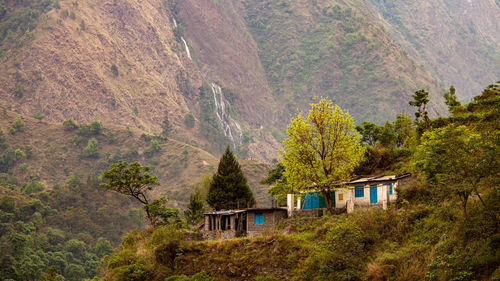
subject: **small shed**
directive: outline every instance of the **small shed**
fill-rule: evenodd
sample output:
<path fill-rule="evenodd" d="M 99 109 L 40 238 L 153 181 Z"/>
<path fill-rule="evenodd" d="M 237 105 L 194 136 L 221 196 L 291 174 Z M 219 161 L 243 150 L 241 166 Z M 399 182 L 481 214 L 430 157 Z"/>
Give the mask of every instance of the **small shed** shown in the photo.
<path fill-rule="evenodd" d="M 246 235 L 247 223 L 247 217 L 246 210 L 229 210 L 227 211 L 217 211 L 213 212 L 205 213 L 204 234 L 204 239 L 210 239 L 221 238 L 228 239 Z"/>
<path fill-rule="evenodd" d="M 274 229 L 274 226 L 283 219 L 287 218 L 287 208 L 249 208 L 249 209 L 218 211 L 205 213 L 205 220 L 203 232 L 204 239 L 218 239 L 216 238 L 228 239 L 243 236 L 255 236 L 263 234 Z"/>
<path fill-rule="evenodd" d="M 257 236 L 273 230 L 276 224 L 282 220 L 287 218 L 287 208 L 253 208 L 246 210 L 247 214 L 247 228 L 246 235 L 250 237 Z"/>

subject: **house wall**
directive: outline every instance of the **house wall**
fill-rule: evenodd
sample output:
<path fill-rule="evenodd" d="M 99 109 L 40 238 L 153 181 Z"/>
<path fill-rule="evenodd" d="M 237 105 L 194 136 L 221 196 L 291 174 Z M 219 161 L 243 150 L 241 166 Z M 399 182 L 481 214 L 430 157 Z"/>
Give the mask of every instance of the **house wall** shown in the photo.
<path fill-rule="evenodd" d="M 262 210 L 264 211 L 247 211 L 247 237 L 251 237 L 264 234 L 266 232 L 273 230 L 276 223 L 277 223 L 283 219 L 287 218 L 287 210 L 276 210 L 268 211 Z M 263 212 L 263 224 L 255 224 L 255 212 Z"/>
<path fill-rule="evenodd" d="M 342 189 L 337 189 L 335 192 L 335 207 L 338 208 L 345 208 L 348 200 L 350 197 L 349 198 L 349 193 L 347 188 L 340 188 Z M 342 197 L 342 200 L 339 198 Z M 340 196 L 341 195 L 343 196 Z"/>
<path fill-rule="evenodd" d="M 396 180 L 396 182 L 392 182 L 393 194 L 389 196 L 389 186 L 387 186 L 385 182 L 381 183 L 376 183 L 366 184 L 363 185 L 364 191 L 364 197 L 355 197 L 355 191 L 353 190 L 352 194 L 354 203 L 359 206 L 371 205 L 378 204 L 382 204 L 387 195 L 388 195 L 389 202 L 395 202 L 397 199 L 397 188 L 398 184 Z M 370 189 L 371 185 L 375 185 L 376 184 L 377 188 L 377 203 L 370 203 Z M 355 187 L 361 185 L 354 185 L 350 188 L 355 189 Z"/>

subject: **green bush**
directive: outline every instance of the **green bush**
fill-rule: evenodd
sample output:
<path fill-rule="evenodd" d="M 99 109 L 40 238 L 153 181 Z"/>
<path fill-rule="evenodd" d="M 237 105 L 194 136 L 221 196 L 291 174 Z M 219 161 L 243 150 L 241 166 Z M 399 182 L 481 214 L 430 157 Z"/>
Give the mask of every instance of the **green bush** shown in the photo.
<path fill-rule="evenodd" d="M 86 273 L 86 272 L 83 266 L 76 264 L 71 263 L 71 264 L 68 265 L 65 270 L 65 276 L 68 281 L 78 281 L 83 280 L 84 277 L 85 279 Z"/>
<path fill-rule="evenodd" d="M 99 152 L 98 141 L 94 138 L 90 138 L 92 139 L 88 140 L 87 146 L 83 149 L 82 156 L 86 158 L 97 157 L 99 156 Z"/>
<path fill-rule="evenodd" d="M 210 275 L 205 272 L 201 272 L 191 276 L 179 275 L 171 276 L 166 278 L 165 281 L 215 281 L 215 278 L 210 276 Z M 270 280 L 268 281 L 279 280 L 277 279 L 261 279 L 264 280 Z"/>
<path fill-rule="evenodd" d="M 112 64 L 111 68 L 110 68 L 113 75 L 116 77 L 119 75 L 119 71 L 117 66 L 114 64 Z"/>
<path fill-rule="evenodd" d="M 39 110 L 36 115 L 33 116 L 34 118 L 40 121 L 45 117 Z"/>
<path fill-rule="evenodd" d="M 327 231 L 325 239 L 316 250 L 317 254 L 310 256 L 306 262 L 307 268 L 304 274 L 304 279 L 312 280 L 361 280 L 362 276 L 362 270 L 364 266 L 363 259 L 363 248 L 362 233 L 358 226 L 353 221 L 344 218 Z"/>
<path fill-rule="evenodd" d="M 110 131 L 108 135 L 108 143 L 110 144 L 114 144 L 116 142 L 116 138 L 114 132 L 112 131 Z"/>
<path fill-rule="evenodd" d="M 90 125 L 89 127 L 89 131 L 90 135 L 96 135 L 100 134 L 103 126 L 102 127 L 102 123 L 94 120 Z"/>
<path fill-rule="evenodd" d="M 24 131 L 25 125 L 24 121 L 20 118 L 16 118 L 13 123 L 13 128 L 17 131 Z"/>
<path fill-rule="evenodd" d="M 137 281 L 148 280 L 149 278 L 152 274 L 146 266 L 142 264 L 133 264 L 131 265 L 122 267 L 115 269 L 115 280 L 120 281 Z"/>
<path fill-rule="evenodd" d="M 105 239 L 107 238 L 99 237 L 96 243 L 94 251 L 96 255 L 100 258 L 101 258 L 112 253 L 113 251 L 113 247 L 109 240 Z"/>
<path fill-rule="evenodd" d="M 19 82 L 17 85 L 15 90 L 14 93 L 17 98 L 22 98 L 24 94 L 25 91 L 24 88 L 23 84 Z"/>
<path fill-rule="evenodd" d="M 40 182 L 37 180 L 32 180 L 28 182 L 23 184 L 21 188 L 21 191 L 26 194 L 30 194 L 44 190 L 45 186 Z"/>
<path fill-rule="evenodd" d="M 7 145 L 6 138 L 2 130 L 0 130 L 0 149 L 2 149 L 6 147 Z"/>
<path fill-rule="evenodd" d="M 69 131 L 71 131 L 77 129 L 78 127 L 72 119 L 67 119 L 69 120 L 65 120 L 63 123 L 64 130 Z"/>
<path fill-rule="evenodd" d="M 66 183 L 69 187 L 74 188 L 79 187 L 83 185 L 83 182 L 73 173 L 71 171 L 66 179 Z"/>

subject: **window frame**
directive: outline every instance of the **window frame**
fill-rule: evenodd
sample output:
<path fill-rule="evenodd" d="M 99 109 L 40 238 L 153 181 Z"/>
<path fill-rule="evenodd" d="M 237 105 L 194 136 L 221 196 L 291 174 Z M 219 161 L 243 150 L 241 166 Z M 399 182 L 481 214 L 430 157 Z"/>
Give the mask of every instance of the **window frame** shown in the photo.
<path fill-rule="evenodd" d="M 254 215 L 254 224 L 257 225 L 263 225 L 263 212 L 255 212 Z"/>
<path fill-rule="evenodd" d="M 355 194 L 355 198 L 364 198 L 364 193 L 365 193 L 364 191 L 365 187 L 363 186 L 355 186 L 355 190 L 354 188 Z"/>

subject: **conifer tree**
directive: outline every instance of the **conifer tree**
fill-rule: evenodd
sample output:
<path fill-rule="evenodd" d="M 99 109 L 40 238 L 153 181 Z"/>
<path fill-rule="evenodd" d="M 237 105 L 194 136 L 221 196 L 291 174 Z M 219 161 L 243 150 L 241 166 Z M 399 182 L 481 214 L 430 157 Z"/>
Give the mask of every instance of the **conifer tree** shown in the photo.
<path fill-rule="evenodd" d="M 413 106 L 418 108 L 418 110 L 415 114 L 416 118 L 416 123 L 418 123 L 420 118 L 422 118 L 425 123 L 428 123 L 429 119 L 428 114 L 426 107 L 429 101 L 429 93 L 423 89 L 419 89 L 421 90 L 416 91 L 414 95 L 412 95 L 413 101 L 409 101 L 409 105 Z"/>
<path fill-rule="evenodd" d="M 228 147 L 227 148 L 219 163 L 217 172 L 214 176 L 207 195 L 207 203 L 216 210 L 242 208 L 251 207 L 255 205 L 255 200 L 239 164 L 235 157 Z"/>

